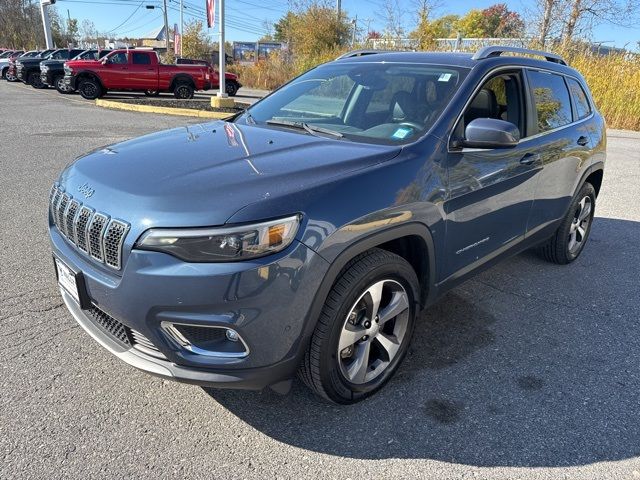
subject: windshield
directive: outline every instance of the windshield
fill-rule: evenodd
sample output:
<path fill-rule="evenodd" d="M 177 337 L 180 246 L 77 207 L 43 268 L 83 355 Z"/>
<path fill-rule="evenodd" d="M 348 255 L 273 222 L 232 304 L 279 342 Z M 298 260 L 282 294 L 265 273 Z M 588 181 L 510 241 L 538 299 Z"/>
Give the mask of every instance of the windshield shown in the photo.
<path fill-rule="evenodd" d="M 401 144 L 415 140 L 432 126 L 467 73 L 467 69 L 455 67 L 406 63 L 355 63 L 332 63 L 320 66 L 299 77 L 246 111 L 235 121 L 251 124 L 266 125 L 270 128 L 292 129 L 295 125 L 300 133 L 321 135 L 328 130 L 339 133 L 336 138 L 370 143 Z"/>
<path fill-rule="evenodd" d="M 6 58 L 11 56 L 14 52 L 12 51 L 7 51 L 0 54 L 0 58 Z"/>

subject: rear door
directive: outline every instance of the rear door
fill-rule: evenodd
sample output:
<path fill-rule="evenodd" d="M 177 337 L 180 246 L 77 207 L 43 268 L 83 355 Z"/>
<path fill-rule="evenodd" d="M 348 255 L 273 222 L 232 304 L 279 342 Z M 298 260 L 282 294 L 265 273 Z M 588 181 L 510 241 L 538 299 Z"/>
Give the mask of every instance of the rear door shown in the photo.
<path fill-rule="evenodd" d="M 537 187 L 527 231 L 529 236 L 552 224 L 564 216 L 573 195 L 575 186 L 581 171 L 589 164 L 593 148 L 593 142 L 589 131 L 593 116 L 592 108 L 578 80 L 549 71 L 529 69 L 527 74 L 531 88 L 531 99 L 536 117 L 534 122 L 535 134 L 530 141 L 540 152 L 543 169 Z"/>
<path fill-rule="evenodd" d="M 535 146 L 526 141 L 528 129 L 526 77 L 521 69 L 502 70 L 488 78 L 475 93 L 461 117 L 452 135 L 447 161 L 448 179 L 447 199 L 443 205 L 446 221 L 446 256 L 445 277 L 458 277 L 523 240 L 533 200 L 540 164 L 539 156 Z M 465 126 L 476 118 L 495 118 L 511 122 L 518 127 L 522 139 L 516 147 L 495 149 L 461 148 L 455 146 L 456 140 L 463 139 Z"/>
<path fill-rule="evenodd" d="M 130 88 L 141 90 L 158 90 L 158 66 L 154 64 L 153 60 L 149 52 L 142 52 L 130 51 L 131 63 L 129 69 L 129 80 Z"/>

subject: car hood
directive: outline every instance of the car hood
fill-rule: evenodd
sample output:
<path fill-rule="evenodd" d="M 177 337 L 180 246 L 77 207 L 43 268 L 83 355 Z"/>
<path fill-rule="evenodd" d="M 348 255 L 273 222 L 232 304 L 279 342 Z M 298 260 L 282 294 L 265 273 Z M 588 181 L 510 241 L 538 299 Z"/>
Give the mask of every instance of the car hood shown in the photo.
<path fill-rule="evenodd" d="M 62 66 L 65 62 L 65 60 L 43 60 L 40 62 L 42 66 L 43 65 L 50 67 L 53 66 Z"/>
<path fill-rule="evenodd" d="M 159 132 L 97 150 L 75 161 L 62 174 L 60 182 L 69 194 L 93 208 L 131 223 L 133 231 L 158 226 L 208 226 L 224 224 L 234 213 L 248 204 L 304 190 L 311 186 L 393 158 L 401 151 L 400 147 L 354 143 L 349 141 L 324 138 L 277 128 L 233 124 L 220 121 Z"/>
<path fill-rule="evenodd" d="M 97 60 L 68 60 L 63 63 L 72 68 L 76 66 L 88 67 L 101 65 L 102 62 Z"/>

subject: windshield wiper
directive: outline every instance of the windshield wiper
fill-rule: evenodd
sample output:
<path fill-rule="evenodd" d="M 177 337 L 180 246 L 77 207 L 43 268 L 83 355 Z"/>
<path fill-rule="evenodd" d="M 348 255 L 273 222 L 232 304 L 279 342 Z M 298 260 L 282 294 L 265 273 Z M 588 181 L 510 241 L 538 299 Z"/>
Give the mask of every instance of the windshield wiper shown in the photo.
<path fill-rule="evenodd" d="M 272 125 L 278 125 L 302 129 L 315 136 L 320 136 L 316 134 L 323 134 L 332 136 L 336 138 L 344 138 L 343 134 L 339 132 L 325 128 L 306 123 L 307 122 L 297 122 L 285 120 L 275 120 L 271 119 L 266 121 L 267 124 Z"/>

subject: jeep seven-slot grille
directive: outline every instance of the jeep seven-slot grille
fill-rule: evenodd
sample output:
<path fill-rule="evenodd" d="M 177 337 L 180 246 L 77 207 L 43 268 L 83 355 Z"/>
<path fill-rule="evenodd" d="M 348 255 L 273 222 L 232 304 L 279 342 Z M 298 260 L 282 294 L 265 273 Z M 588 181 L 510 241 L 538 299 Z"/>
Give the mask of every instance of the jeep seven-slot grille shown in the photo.
<path fill-rule="evenodd" d="M 57 185 L 54 185 L 50 193 L 50 204 L 51 214 L 55 225 L 60 232 L 64 236 L 81 251 L 113 269 L 120 270 L 122 266 L 122 249 L 124 241 L 129 229 L 129 224 L 120 220 L 114 219 L 103 213 L 96 211 L 74 198 Z"/>
<path fill-rule="evenodd" d="M 129 348 L 134 347 L 148 354 L 163 359 L 167 359 L 148 338 L 141 333 L 123 324 L 116 319 L 94 305 L 92 305 L 86 312 L 96 325 L 97 325 L 107 334 L 118 343 L 124 347 Z"/>

